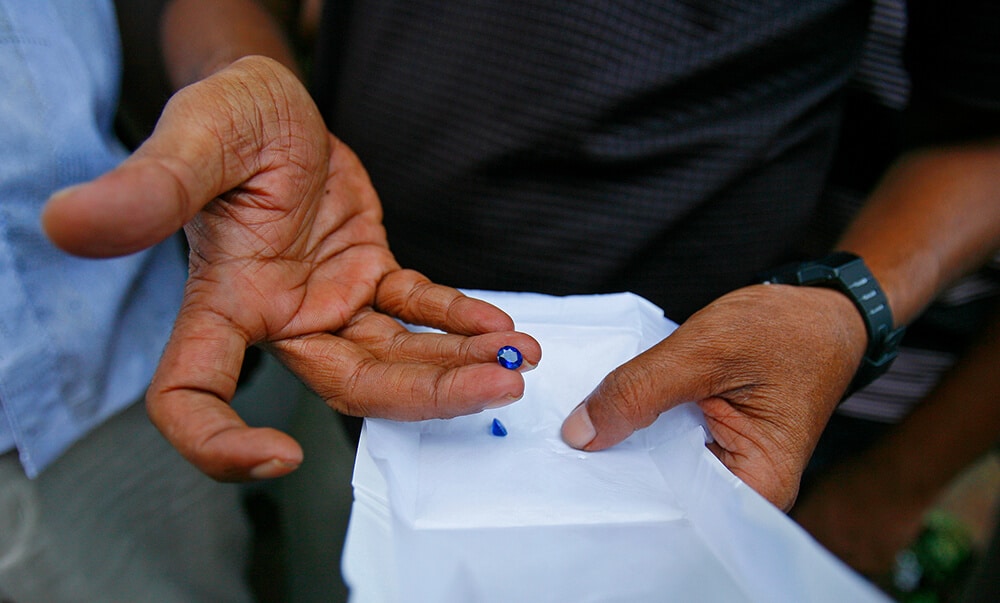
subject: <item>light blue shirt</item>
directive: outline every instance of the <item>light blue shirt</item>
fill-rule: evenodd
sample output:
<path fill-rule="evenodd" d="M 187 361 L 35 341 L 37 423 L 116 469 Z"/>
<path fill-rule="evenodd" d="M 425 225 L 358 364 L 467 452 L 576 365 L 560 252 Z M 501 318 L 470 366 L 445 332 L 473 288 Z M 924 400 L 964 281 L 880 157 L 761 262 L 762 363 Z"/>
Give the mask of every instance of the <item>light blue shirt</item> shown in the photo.
<path fill-rule="evenodd" d="M 185 276 L 182 253 L 176 240 L 128 257 L 111 260 L 88 260 L 71 257 L 52 246 L 42 233 L 39 220 L 41 208 L 51 193 L 63 187 L 91 179 L 117 165 L 128 154 L 112 133 L 120 82 L 121 59 L 115 11 L 111 0 L 0 0 L 0 452 L 17 449 L 25 472 L 33 478 L 77 440 L 118 411 L 140 398 L 149 382 L 179 306 Z"/>

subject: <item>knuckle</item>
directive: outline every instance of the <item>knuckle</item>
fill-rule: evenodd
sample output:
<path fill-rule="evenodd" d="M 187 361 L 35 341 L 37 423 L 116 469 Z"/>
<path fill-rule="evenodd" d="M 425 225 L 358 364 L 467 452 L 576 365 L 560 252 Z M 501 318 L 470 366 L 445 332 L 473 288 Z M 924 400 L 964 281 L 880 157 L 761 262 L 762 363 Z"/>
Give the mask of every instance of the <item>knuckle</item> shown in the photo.
<path fill-rule="evenodd" d="M 623 365 L 608 375 L 599 387 L 599 391 L 603 398 L 612 403 L 614 412 L 634 430 L 646 426 L 652 422 L 650 415 L 646 408 L 648 399 L 648 386 L 644 372 L 631 365 Z"/>

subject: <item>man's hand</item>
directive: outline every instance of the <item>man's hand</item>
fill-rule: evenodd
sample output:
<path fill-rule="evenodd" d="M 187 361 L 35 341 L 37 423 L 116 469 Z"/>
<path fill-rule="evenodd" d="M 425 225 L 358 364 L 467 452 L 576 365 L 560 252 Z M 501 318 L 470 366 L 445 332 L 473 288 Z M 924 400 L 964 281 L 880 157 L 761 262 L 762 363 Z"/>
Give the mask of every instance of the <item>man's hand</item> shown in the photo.
<path fill-rule="evenodd" d="M 650 425 L 661 413 L 683 402 L 698 402 L 714 440 L 709 447 L 731 471 L 780 508 L 788 509 L 795 499 L 801 474 L 825 425 L 860 362 L 867 339 L 861 316 L 847 297 L 833 290 L 781 285 L 760 285 L 744 288 L 721 297 L 691 317 L 666 340 L 612 372 L 563 423 L 563 437 L 570 446 L 590 451 L 605 449 L 628 437 L 635 430 Z"/>
<path fill-rule="evenodd" d="M 514 331 L 510 317 L 494 307 L 428 281 L 418 273 L 400 269 L 387 247 L 379 201 L 357 156 L 328 133 L 311 98 L 292 73 L 274 61 L 253 56 L 237 62 L 210 77 L 179 91 L 169 102 L 152 136 L 119 168 L 90 183 L 56 194 L 45 209 L 42 222 L 54 243 L 71 252 L 99 258 L 130 253 L 160 242 L 183 226 L 190 244 L 190 274 L 178 319 L 146 398 L 151 420 L 183 455 L 213 478 L 230 480 L 273 477 L 290 472 L 301 462 L 302 450 L 291 437 L 272 429 L 247 427 L 229 406 L 247 345 L 265 344 L 332 406 L 345 413 L 410 420 L 466 414 L 512 402 L 523 395 L 523 377 L 496 364 L 496 351 L 504 345 L 514 345 L 524 353 L 526 369 L 539 362 L 541 351 L 534 339 Z M 395 319 L 441 329 L 444 333 L 411 334 Z"/>

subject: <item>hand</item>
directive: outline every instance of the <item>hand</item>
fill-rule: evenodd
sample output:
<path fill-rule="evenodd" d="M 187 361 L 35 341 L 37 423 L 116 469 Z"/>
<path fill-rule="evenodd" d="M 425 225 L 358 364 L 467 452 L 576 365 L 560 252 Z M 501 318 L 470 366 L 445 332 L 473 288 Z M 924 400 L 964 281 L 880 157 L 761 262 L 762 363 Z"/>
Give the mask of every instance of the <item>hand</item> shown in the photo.
<path fill-rule="evenodd" d="M 691 317 L 665 340 L 612 372 L 565 420 L 562 431 L 565 442 L 577 448 L 594 452 L 615 445 L 637 429 L 650 425 L 661 413 L 683 402 L 698 402 L 714 440 L 708 447 L 736 475 L 780 508 L 789 509 L 796 496 L 801 474 L 824 427 L 859 364 L 867 339 L 861 316 L 847 297 L 833 290 L 782 285 L 758 285 L 740 289 L 720 298 Z"/>
<path fill-rule="evenodd" d="M 924 515 L 935 498 L 918 495 L 919 488 L 907 488 L 900 482 L 898 466 L 891 463 L 882 451 L 875 451 L 843 463 L 824 473 L 795 505 L 791 516 L 829 550 L 859 572 L 873 578 L 883 578 L 892 572 L 897 553 L 915 541 L 922 529 Z"/>
<path fill-rule="evenodd" d="M 252 56 L 176 93 L 167 106 L 151 138 L 117 169 L 92 182 L 55 195 L 46 207 L 42 222 L 54 242 L 72 253 L 99 257 L 126 254 L 160 242 L 183 225 L 191 247 L 190 274 L 175 327 L 146 397 L 151 420 L 183 455 L 209 475 L 224 480 L 275 477 L 292 471 L 301 462 L 302 450 L 291 437 L 270 428 L 249 428 L 230 407 L 246 346 L 263 343 L 334 407 L 345 413 L 411 420 L 471 413 L 517 400 L 523 393 L 523 377 L 496 364 L 496 350 L 503 345 L 516 345 L 525 356 L 525 370 L 539 361 L 538 342 L 514 331 L 511 319 L 500 310 L 400 268 L 387 248 L 379 201 L 356 155 L 327 132 L 314 103 L 294 75 L 275 61 Z M 442 329 L 446 334 L 410 334 L 395 319 Z"/>

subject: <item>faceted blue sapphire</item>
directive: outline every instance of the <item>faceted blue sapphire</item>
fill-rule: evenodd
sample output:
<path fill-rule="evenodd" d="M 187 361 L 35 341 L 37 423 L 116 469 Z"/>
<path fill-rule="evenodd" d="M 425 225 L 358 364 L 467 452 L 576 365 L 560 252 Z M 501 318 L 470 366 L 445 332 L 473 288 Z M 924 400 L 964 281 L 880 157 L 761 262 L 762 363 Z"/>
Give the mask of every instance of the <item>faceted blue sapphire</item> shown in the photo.
<path fill-rule="evenodd" d="M 512 346 L 504 346 L 497 351 L 497 359 L 500 365 L 507 369 L 514 370 L 521 366 L 523 360 L 523 356 L 517 348 Z"/>
<path fill-rule="evenodd" d="M 491 433 L 495 436 L 501 437 L 505 437 L 508 433 L 506 428 L 498 419 L 494 418 L 492 422 Z"/>

